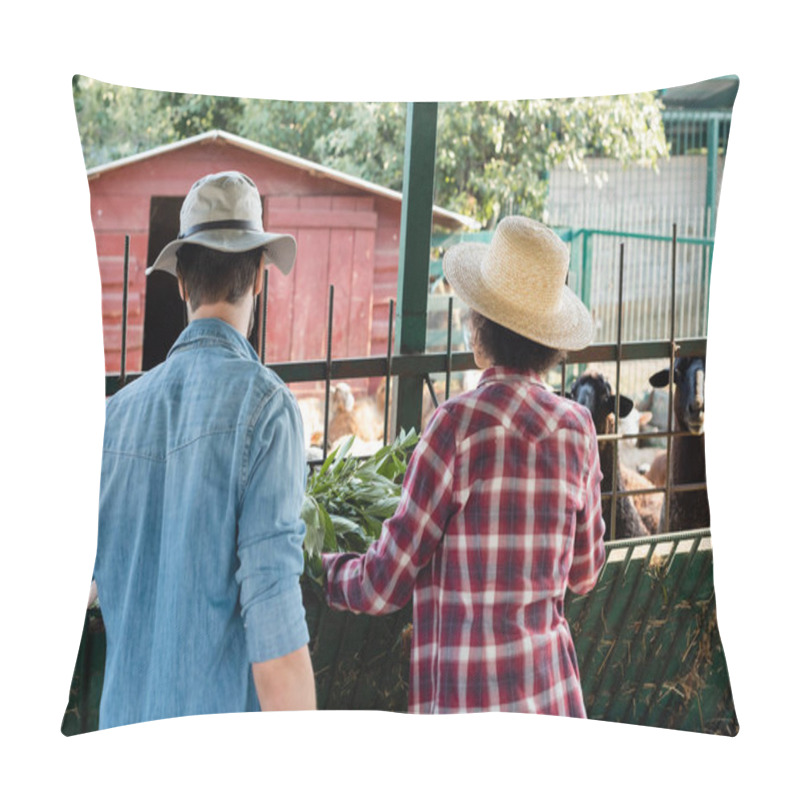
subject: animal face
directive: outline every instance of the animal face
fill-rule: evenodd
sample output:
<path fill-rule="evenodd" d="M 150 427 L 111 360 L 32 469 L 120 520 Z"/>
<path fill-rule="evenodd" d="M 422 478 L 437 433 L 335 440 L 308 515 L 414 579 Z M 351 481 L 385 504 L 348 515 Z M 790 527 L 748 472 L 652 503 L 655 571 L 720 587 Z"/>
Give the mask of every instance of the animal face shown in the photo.
<path fill-rule="evenodd" d="M 681 357 L 675 360 L 674 379 L 674 411 L 677 424 L 679 429 L 688 431 L 695 435 L 701 435 L 704 430 L 704 399 L 705 359 L 700 357 Z M 650 377 L 650 384 L 655 387 L 663 387 L 669 384 L 669 369 L 664 369 Z"/>
<path fill-rule="evenodd" d="M 587 408 L 592 415 L 596 430 L 600 433 L 604 432 L 606 428 L 606 422 L 609 415 L 615 413 L 616 397 L 613 393 L 609 383 L 601 373 L 583 373 L 573 384 L 569 393 L 569 397 Z M 620 405 L 619 414 L 621 418 L 626 417 L 634 407 L 631 399 L 623 395 L 619 395 Z"/>

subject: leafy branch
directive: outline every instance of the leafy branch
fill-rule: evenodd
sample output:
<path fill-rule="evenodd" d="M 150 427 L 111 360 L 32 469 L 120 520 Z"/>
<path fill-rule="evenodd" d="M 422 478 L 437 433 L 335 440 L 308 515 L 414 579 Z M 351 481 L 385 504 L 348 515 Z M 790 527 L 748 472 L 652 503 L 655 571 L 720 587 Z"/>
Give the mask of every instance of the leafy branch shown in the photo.
<path fill-rule="evenodd" d="M 409 456 L 419 437 L 413 429 L 409 432 L 401 431 L 396 440 L 366 459 L 347 456 L 355 438 L 350 437 L 327 457 L 325 461 L 309 475 L 302 512 L 302 517 L 306 525 L 304 548 L 306 556 L 306 573 L 319 583 L 322 575 L 320 553 L 325 552 L 364 552 L 380 535 L 383 523 L 393 515 L 400 501 L 402 481 L 406 471 Z"/>

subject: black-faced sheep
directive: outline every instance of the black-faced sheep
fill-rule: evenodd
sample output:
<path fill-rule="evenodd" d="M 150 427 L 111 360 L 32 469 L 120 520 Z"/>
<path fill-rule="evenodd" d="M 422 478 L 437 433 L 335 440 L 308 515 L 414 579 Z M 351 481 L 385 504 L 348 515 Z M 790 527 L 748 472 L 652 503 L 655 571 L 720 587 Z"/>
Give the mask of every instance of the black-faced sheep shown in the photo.
<path fill-rule="evenodd" d="M 675 431 L 691 434 L 673 437 L 669 463 L 669 480 L 671 487 L 676 488 L 683 484 L 706 483 L 706 470 L 704 436 L 704 405 L 705 359 L 700 357 L 680 357 L 675 360 L 673 414 Z M 707 491 L 702 489 L 691 491 L 677 491 L 670 494 L 668 526 L 662 523 L 662 530 L 671 532 L 710 527 L 710 517 Z M 666 387 L 669 382 L 669 368 L 650 376 L 650 384 L 655 387 Z"/>
<path fill-rule="evenodd" d="M 616 398 L 607 380 L 599 373 L 589 372 L 583 374 L 573 383 L 568 396 L 590 410 L 598 436 L 614 432 L 614 415 L 616 411 Z M 614 537 L 618 539 L 645 536 L 653 532 L 647 528 L 634 503 L 632 496 L 617 494 Z M 612 440 L 599 440 L 598 445 L 602 475 L 601 492 L 612 493 L 616 474 L 616 492 L 622 492 L 627 489 L 622 468 Z M 605 540 L 610 538 L 612 509 L 611 498 L 605 497 L 602 502 L 604 519 L 606 526 Z M 633 408 L 633 402 L 623 395 L 619 396 L 619 415 L 624 418 Z M 635 476 L 632 470 L 626 471 Z"/>

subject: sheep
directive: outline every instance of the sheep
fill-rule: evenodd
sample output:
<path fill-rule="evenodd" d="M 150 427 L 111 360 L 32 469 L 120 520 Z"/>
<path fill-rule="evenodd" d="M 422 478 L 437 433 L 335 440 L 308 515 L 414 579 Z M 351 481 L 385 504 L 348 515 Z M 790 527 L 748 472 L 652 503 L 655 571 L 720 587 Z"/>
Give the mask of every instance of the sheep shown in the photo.
<path fill-rule="evenodd" d="M 651 388 L 637 405 L 638 411 L 650 413 L 651 417 L 650 423 L 644 430 L 651 432 L 663 431 L 667 429 L 669 413 L 669 393 L 661 388 Z M 664 448 L 666 443 L 664 437 L 649 437 L 642 440 L 644 447 Z"/>
<path fill-rule="evenodd" d="M 376 401 L 370 397 L 364 397 L 356 400 L 348 383 L 338 383 L 334 388 L 332 395 L 332 406 L 328 428 L 328 441 L 332 447 L 338 446 L 342 441 L 352 435 L 356 437 L 350 452 L 354 455 L 367 455 L 378 450 L 382 446 L 383 436 L 383 410 L 378 408 Z"/>
<path fill-rule="evenodd" d="M 643 490 L 640 494 L 629 495 L 649 535 L 654 535 L 659 532 L 660 519 L 663 503 L 663 493 L 648 491 L 655 488 L 655 484 L 646 477 L 620 463 L 619 468 L 624 488 L 629 491 Z"/>
<path fill-rule="evenodd" d="M 685 484 L 706 482 L 706 470 L 704 436 L 704 401 L 705 357 L 678 357 L 674 365 L 674 388 L 673 415 L 675 431 L 690 434 L 673 438 L 669 464 L 669 481 L 673 488 Z M 710 527 L 710 517 L 707 490 L 701 489 L 690 492 L 676 492 L 669 497 L 669 520 L 662 520 L 661 530 L 671 532 Z M 649 380 L 653 387 L 663 387 L 669 384 L 669 368 L 653 374 Z"/>
<path fill-rule="evenodd" d="M 652 412 L 648 411 L 640 411 L 635 405 L 628 415 L 620 420 L 618 426 L 618 431 L 625 435 L 631 435 L 641 433 L 646 431 L 652 418 Z M 640 447 L 643 439 L 633 438 L 622 440 L 621 445 L 630 448 Z"/>
<path fill-rule="evenodd" d="M 315 396 L 307 396 L 297 398 L 297 404 L 301 415 L 304 434 L 304 443 L 307 448 L 313 445 L 318 444 L 321 440 L 323 425 L 323 417 L 322 402 L 320 398 Z"/>
<path fill-rule="evenodd" d="M 568 397 L 590 410 L 598 435 L 613 433 L 616 399 L 608 382 L 601 373 L 587 371 L 572 384 Z M 621 539 L 645 536 L 655 531 L 648 529 L 640 515 L 631 496 L 618 494 L 616 500 L 615 538 Z M 622 469 L 612 440 L 600 440 L 598 446 L 602 476 L 601 492 L 612 493 L 613 477 L 616 473 L 616 492 L 626 491 L 624 477 L 633 480 L 634 471 Z M 603 499 L 603 518 L 606 525 L 605 539 L 609 540 L 611 532 L 611 504 L 608 497 Z M 634 406 L 630 398 L 619 395 L 619 417 L 626 417 Z"/>
<path fill-rule="evenodd" d="M 657 487 L 665 487 L 666 483 L 667 465 L 666 450 L 658 449 L 644 476 Z"/>

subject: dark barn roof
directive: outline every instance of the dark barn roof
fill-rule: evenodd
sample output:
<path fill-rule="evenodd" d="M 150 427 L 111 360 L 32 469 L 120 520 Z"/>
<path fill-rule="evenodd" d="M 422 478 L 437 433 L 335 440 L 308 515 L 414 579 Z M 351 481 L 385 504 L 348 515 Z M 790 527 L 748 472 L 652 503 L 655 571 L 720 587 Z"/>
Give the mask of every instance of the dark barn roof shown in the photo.
<path fill-rule="evenodd" d="M 674 87 L 660 91 L 659 96 L 667 110 L 731 110 L 739 87 L 739 80 L 737 76 L 732 75 L 707 80 L 689 85 Z"/>

